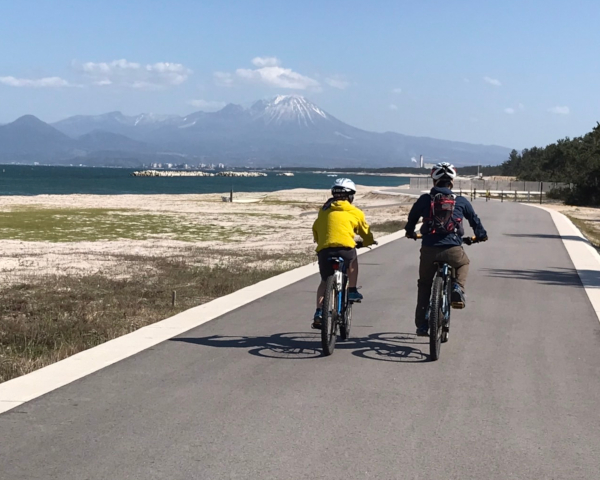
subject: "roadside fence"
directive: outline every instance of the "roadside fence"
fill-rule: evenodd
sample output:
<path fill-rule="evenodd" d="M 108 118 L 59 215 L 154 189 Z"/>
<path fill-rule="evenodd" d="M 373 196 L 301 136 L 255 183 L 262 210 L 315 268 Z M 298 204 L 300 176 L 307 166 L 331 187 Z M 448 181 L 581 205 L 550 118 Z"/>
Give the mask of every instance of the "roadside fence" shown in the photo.
<path fill-rule="evenodd" d="M 462 179 L 455 180 L 453 190 L 461 195 L 469 196 L 473 199 L 480 197 L 485 197 L 486 201 L 492 199 L 499 199 L 503 201 L 531 202 L 542 203 L 548 192 L 556 189 L 573 188 L 573 184 L 556 182 L 509 181 L 505 180 Z M 433 185 L 433 179 L 426 177 L 412 177 L 410 180 L 410 188 L 425 190 L 429 190 Z"/>

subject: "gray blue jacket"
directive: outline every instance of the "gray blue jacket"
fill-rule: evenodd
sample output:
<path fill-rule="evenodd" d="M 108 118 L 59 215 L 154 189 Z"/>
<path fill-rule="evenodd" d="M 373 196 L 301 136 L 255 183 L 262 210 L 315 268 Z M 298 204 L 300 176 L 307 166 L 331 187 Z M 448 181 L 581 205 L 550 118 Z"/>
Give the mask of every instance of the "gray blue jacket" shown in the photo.
<path fill-rule="evenodd" d="M 447 195 L 454 194 L 449 188 L 433 187 L 430 193 L 422 195 L 414 204 L 409 213 L 407 225 L 405 227 L 406 232 L 410 235 L 414 233 L 416 225 L 420 219 L 429 217 L 431 206 L 431 196 L 440 193 Z M 454 212 L 454 217 L 463 221 L 466 219 L 473 230 L 477 238 L 483 238 L 487 236 L 487 233 L 469 201 L 464 197 L 457 195 Z M 462 245 L 462 237 L 455 233 L 447 234 L 443 233 L 423 234 L 422 246 L 443 247 L 458 246 Z"/>

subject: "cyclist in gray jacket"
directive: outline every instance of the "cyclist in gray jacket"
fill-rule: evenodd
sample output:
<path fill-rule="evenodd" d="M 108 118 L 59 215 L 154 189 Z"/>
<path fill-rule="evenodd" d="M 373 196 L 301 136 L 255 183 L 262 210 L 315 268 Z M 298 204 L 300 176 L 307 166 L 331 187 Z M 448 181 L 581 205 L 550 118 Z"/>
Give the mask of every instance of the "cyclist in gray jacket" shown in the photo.
<path fill-rule="evenodd" d="M 470 262 L 462 246 L 462 236 L 464 235 L 463 220 L 467 220 L 472 228 L 478 241 L 487 241 L 487 233 L 469 201 L 465 197 L 455 196 L 451 190 L 456 176 L 456 169 L 450 163 L 442 162 L 434 166 L 431 173 L 435 185 L 429 194 L 424 194 L 415 202 L 408 216 L 408 221 L 405 227 L 406 237 L 416 239 L 415 227 L 421 217 L 424 221 L 421 228 L 422 242 L 419 271 L 417 306 L 415 316 L 416 332 L 418 336 L 428 336 L 428 321 L 426 314 L 430 298 L 433 279 L 436 272 L 435 262 L 447 263 L 455 269 L 456 281 L 452 288 L 451 299 L 453 308 L 465 308 L 465 286 Z M 448 218 L 440 220 L 434 211 L 439 203 L 448 214 Z"/>

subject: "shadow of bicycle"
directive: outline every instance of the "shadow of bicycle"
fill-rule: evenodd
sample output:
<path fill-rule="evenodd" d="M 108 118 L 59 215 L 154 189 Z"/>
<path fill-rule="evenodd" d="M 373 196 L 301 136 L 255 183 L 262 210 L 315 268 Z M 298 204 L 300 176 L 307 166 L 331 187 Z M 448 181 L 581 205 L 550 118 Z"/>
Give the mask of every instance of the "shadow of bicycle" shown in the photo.
<path fill-rule="evenodd" d="M 266 358 L 286 359 L 297 360 L 318 358 L 323 356 L 319 333 L 295 332 L 280 333 L 269 336 L 230 336 L 214 335 L 206 337 L 182 337 L 170 339 L 173 341 L 220 348 L 238 348 L 247 349 L 249 354 Z M 391 362 L 416 363 L 427 361 L 430 357 L 421 350 L 427 348 L 428 341 L 417 337 L 413 334 L 388 332 L 374 334 L 361 338 L 351 338 L 346 341 L 338 340 L 336 344 L 336 350 L 349 351 L 354 355 L 366 359 Z"/>

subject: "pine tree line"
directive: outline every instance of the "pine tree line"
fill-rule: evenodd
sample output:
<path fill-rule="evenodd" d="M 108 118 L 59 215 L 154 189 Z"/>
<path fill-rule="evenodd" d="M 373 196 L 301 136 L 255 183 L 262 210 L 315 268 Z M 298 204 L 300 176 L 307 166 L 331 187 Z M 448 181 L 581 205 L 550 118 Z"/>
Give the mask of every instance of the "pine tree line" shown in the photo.
<path fill-rule="evenodd" d="M 600 122 L 592 131 L 584 136 L 571 139 L 566 138 L 542 148 L 535 147 L 524 150 L 520 153 L 514 150 L 509 154 L 509 159 L 502 164 L 502 174 L 508 176 L 516 176 L 519 180 L 530 181 L 545 181 L 571 183 L 574 187 L 553 193 L 559 197 L 564 199 L 567 204 L 576 205 L 600 205 Z"/>

